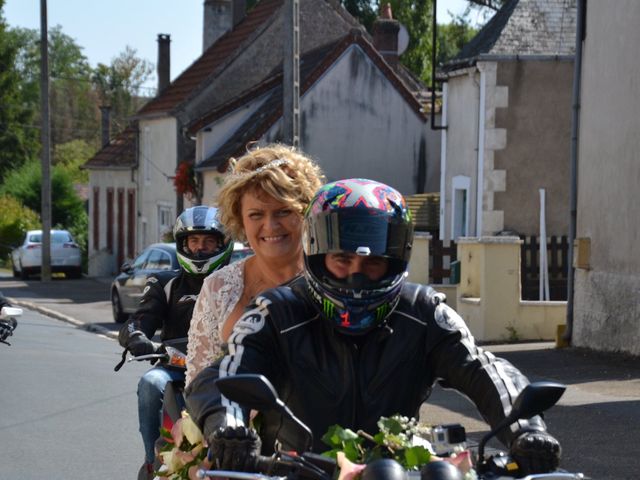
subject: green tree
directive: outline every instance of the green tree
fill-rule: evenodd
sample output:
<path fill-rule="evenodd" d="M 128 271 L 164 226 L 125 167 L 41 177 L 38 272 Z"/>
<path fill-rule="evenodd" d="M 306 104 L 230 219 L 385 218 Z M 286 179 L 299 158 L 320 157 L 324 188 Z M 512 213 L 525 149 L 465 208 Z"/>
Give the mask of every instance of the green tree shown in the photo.
<path fill-rule="evenodd" d="M 431 77 L 431 60 L 432 44 L 433 0 L 342 0 L 342 5 L 371 32 L 372 25 L 380 10 L 381 5 L 390 3 L 393 16 L 407 29 L 409 36 L 409 43 L 407 48 L 400 58 L 401 63 L 424 82 L 430 85 Z M 460 16 L 452 24 L 438 25 L 437 46 L 437 64 L 442 63 L 454 57 L 463 45 L 473 37 L 477 31 L 470 27 L 468 19 L 470 6 L 464 15 Z"/>
<path fill-rule="evenodd" d="M 16 38 L 9 29 L 2 14 L 4 0 L 0 0 L 0 184 L 8 171 L 23 164 L 37 155 L 39 130 L 34 127 L 34 115 L 35 111 L 28 101 L 23 90 L 20 72 L 15 66 L 19 55 L 19 45 Z"/>
<path fill-rule="evenodd" d="M 117 132 L 125 128 L 128 118 L 144 105 L 148 98 L 143 97 L 140 93 L 142 85 L 148 80 L 153 70 L 152 65 L 147 61 L 137 56 L 137 51 L 127 45 L 125 50 L 112 60 L 111 65 L 98 64 L 91 75 L 100 103 L 111 106 L 111 117 Z"/>
<path fill-rule="evenodd" d="M 91 83 L 91 69 L 88 60 L 75 40 L 62 32 L 62 26 L 56 25 L 48 31 L 49 53 L 50 89 L 51 141 L 53 146 L 79 138 L 99 144 L 99 119 L 95 96 Z M 21 50 L 17 60 L 17 67 L 20 71 L 27 97 L 36 111 L 40 111 L 40 32 L 33 29 L 15 28 L 13 34 L 21 46 Z"/>
<path fill-rule="evenodd" d="M 19 244 L 25 231 L 32 229 L 36 229 L 41 228 L 40 218 L 36 212 L 21 204 L 19 200 L 7 195 L 0 195 L 0 211 L 3 213 L 0 216 L 0 262 L 5 264 L 11 249 Z"/>
<path fill-rule="evenodd" d="M 373 23 L 378 15 L 378 2 L 373 2 L 369 0 L 341 0 L 342 4 L 349 13 L 353 16 L 371 33 Z"/>
<path fill-rule="evenodd" d="M 96 153 L 96 147 L 83 140 L 73 140 L 61 145 L 56 146 L 53 153 L 53 163 L 56 167 L 65 170 L 73 183 L 78 184 L 86 184 L 89 180 L 87 171 L 79 168 Z"/>
<path fill-rule="evenodd" d="M 439 66 L 454 58 L 465 44 L 469 42 L 474 37 L 478 31 L 465 22 L 464 18 L 458 17 L 451 23 L 442 25 L 438 25 L 437 38 L 437 46 L 436 65 Z"/>
<path fill-rule="evenodd" d="M 79 219 L 86 214 L 83 202 L 76 193 L 70 177 L 65 169 L 52 166 L 51 191 L 52 203 L 51 207 L 52 225 L 61 228 L 69 229 L 76 224 Z M 8 174 L 5 183 L 0 189 L 0 194 L 9 195 L 18 200 L 24 205 L 34 211 L 40 211 L 41 205 L 41 185 L 42 179 L 40 162 L 36 161 L 29 161 L 20 168 L 12 171 Z"/>

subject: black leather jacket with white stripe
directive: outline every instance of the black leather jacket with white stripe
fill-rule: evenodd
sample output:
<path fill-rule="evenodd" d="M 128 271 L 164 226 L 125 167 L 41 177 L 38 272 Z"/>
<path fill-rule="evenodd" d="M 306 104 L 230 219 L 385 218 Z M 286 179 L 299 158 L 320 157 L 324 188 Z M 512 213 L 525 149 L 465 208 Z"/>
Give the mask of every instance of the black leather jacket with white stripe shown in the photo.
<path fill-rule="evenodd" d="M 139 307 L 119 331 L 119 342 L 121 346 L 126 347 L 131 337 L 141 332 L 150 339 L 154 337 L 156 332 L 159 328 L 161 341 L 172 339 L 187 337 L 193 310 L 205 276 L 188 274 L 183 269 L 178 272 L 174 271 L 159 272 L 149 277 L 145 286 Z"/>
<path fill-rule="evenodd" d="M 304 277 L 299 277 L 290 284 L 262 293 L 236 324 L 229 340 L 229 353 L 219 362 L 203 370 L 188 387 L 186 397 L 188 410 L 209 439 L 217 427 L 246 423 L 248 412 L 220 395 L 213 382 L 216 378 L 237 373 L 257 373 L 265 375 L 273 384 L 282 400 L 314 433 L 313 451 L 320 452 L 327 449 L 320 439 L 332 424 L 355 430 L 361 429 L 374 435 L 378 431 L 376 423 L 381 416 L 402 415 L 417 418 L 421 404 L 429 397 L 435 381 L 459 391 L 472 400 L 485 420 L 494 426 L 507 415 L 516 396 L 528 383 L 526 377 L 511 364 L 478 347 L 464 322 L 455 311 L 441 301 L 443 297 L 430 287 L 408 283 L 403 288 L 400 301 L 383 326 L 363 336 L 347 336 L 336 331 L 320 314 L 312 302 Z M 267 412 L 262 423 L 263 454 L 271 454 L 276 437 L 285 448 L 300 449 L 289 427 L 276 415 Z M 539 417 L 513 425 L 502 433 L 501 440 L 508 446 L 514 437 L 526 430 L 545 430 L 545 425 Z M 423 419 L 431 425 L 439 419 Z"/>

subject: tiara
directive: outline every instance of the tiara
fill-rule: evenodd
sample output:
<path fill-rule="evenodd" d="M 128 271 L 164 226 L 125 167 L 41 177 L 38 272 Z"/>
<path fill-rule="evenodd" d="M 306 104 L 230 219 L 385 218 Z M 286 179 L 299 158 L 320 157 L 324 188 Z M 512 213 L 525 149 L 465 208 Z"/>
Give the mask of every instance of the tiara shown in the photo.
<path fill-rule="evenodd" d="M 291 162 L 287 159 L 276 159 L 265 164 L 254 170 L 250 171 L 238 172 L 234 172 L 229 175 L 229 179 L 233 179 L 233 180 L 241 178 L 248 178 L 259 174 L 265 171 L 269 170 L 274 169 L 283 165 L 289 165 Z"/>

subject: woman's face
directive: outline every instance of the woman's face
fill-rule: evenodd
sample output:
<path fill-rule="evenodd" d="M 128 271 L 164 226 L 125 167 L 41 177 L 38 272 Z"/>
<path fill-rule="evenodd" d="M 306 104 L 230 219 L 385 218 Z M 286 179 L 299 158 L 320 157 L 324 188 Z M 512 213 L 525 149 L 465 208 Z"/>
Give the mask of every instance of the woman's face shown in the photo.
<path fill-rule="evenodd" d="M 274 259 L 297 258 L 301 253 L 302 216 L 289 205 L 278 201 L 263 191 L 246 191 L 241 198 L 241 207 L 242 223 L 248 242 L 258 257 Z"/>

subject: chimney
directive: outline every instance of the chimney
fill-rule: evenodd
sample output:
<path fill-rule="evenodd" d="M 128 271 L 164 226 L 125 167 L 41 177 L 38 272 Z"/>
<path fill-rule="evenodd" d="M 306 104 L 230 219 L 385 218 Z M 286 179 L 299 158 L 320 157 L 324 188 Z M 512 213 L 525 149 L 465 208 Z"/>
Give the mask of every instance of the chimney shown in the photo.
<path fill-rule="evenodd" d="M 398 36 L 400 29 L 400 23 L 392 17 L 391 5 L 387 2 L 382 9 L 381 16 L 377 18 L 373 25 L 373 42 L 374 46 L 383 57 L 388 64 L 395 70 L 398 65 Z"/>
<path fill-rule="evenodd" d="M 102 143 L 102 147 L 104 147 L 110 143 L 110 112 L 111 106 L 104 105 L 99 107 L 101 112 L 101 129 Z"/>
<path fill-rule="evenodd" d="M 233 0 L 233 26 L 234 28 L 245 18 L 246 14 L 246 0 Z"/>
<path fill-rule="evenodd" d="M 158 57 L 157 68 L 158 86 L 156 95 L 159 95 L 170 83 L 170 34 L 158 34 Z"/>
<path fill-rule="evenodd" d="M 245 18 L 246 12 L 246 0 L 204 0 L 203 31 L 203 53 L 223 35 L 232 29 Z"/>

